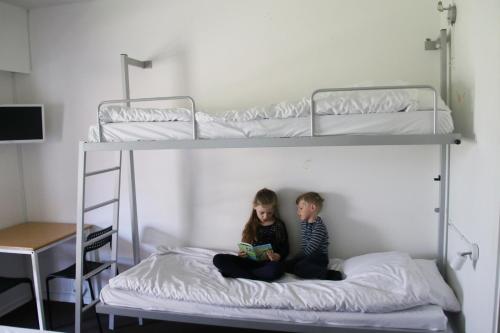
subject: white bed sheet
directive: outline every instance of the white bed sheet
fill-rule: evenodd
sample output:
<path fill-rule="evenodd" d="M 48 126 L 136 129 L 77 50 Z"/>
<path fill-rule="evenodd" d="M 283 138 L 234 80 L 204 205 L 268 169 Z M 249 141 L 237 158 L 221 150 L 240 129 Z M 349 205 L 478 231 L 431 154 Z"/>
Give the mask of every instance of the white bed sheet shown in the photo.
<path fill-rule="evenodd" d="M 209 316 L 219 318 L 270 320 L 289 323 L 318 324 L 329 326 L 342 326 L 369 327 L 401 329 L 418 329 L 434 331 L 445 330 L 447 325 L 447 318 L 440 306 L 432 305 L 421 306 L 401 311 L 386 313 L 363 313 L 320 311 L 302 311 L 279 309 L 263 309 L 219 306 L 172 300 L 146 295 L 135 292 L 112 288 L 108 285 L 101 290 L 100 297 L 101 302 L 107 305 L 155 311 L 163 311 L 181 314 Z"/>
<path fill-rule="evenodd" d="M 315 126 L 316 135 L 365 134 L 431 134 L 433 127 L 433 111 L 415 111 L 413 112 L 383 113 L 340 115 L 325 115 L 317 116 Z M 198 137 L 202 139 L 230 138 L 269 137 L 285 137 L 308 136 L 310 132 L 310 120 L 308 117 L 277 119 L 262 119 L 250 121 L 234 122 L 197 122 Z M 137 122 L 109 123 L 102 126 L 104 142 L 142 141 L 157 140 L 186 140 L 192 138 L 192 126 L 191 122 L 171 121 L 169 122 Z M 450 111 L 438 111 L 437 134 L 452 133 L 454 128 Z M 91 126 L 89 133 L 89 142 L 98 142 L 97 126 Z"/>

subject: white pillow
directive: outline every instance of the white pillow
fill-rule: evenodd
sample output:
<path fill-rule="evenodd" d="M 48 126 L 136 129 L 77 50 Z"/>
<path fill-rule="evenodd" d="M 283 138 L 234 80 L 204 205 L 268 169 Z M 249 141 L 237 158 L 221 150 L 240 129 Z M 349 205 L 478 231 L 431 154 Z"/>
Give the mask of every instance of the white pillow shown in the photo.
<path fill-rule="evenodd" d="M 390 263 L 399 263 L 410 259 L 409 255 L 405 253 L 393 251 L 394 252 L 387 252 L 371 253 L 350 258 L 344 261 L 343 270 L 346 276 L 350 276 L 367 272 L 367 271 L 371 271 L 373 266 L 379 266 Z"/>
<path fill-rule="evenodd" d="M 415 259 L 415 261 L 425 277 L 430 287 L 431 298 L 433 298 L 432 303 L 441 305 L 445 310 L 455 312 L 460 312 L 461 307 L 453 291 L 444 280 L 439 272 L 436 264 L 434 260 L 419 259 Z"/>

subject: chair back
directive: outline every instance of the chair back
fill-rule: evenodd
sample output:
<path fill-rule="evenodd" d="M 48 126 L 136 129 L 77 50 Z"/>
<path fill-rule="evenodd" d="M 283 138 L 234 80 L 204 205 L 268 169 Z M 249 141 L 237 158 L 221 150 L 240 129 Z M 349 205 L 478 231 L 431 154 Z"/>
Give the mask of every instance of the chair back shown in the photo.
<path fill-rule="evenodd" d="M 112 237 L 111 235 L 109 236 L 104 238 L 92 244 L 85 247 L 84 250 L 84 257 L 85 259 L 87 253 L 90 252 L 97 250 L 102 247 L 109 243 L 110 247 L 111 245 Z M 108 227 L 89 234 L 86 239 L 88 241 L 95 238 L 100 236 L 112 230 L 112 226 Z"/>

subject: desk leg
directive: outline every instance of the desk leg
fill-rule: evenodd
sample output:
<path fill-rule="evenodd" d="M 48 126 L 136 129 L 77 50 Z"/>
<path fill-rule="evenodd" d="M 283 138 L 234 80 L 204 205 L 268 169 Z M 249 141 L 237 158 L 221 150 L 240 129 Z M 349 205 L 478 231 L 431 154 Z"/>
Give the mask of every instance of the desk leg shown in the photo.
<path fill-rule="evenodd" d="M 32 252 L 31 255 L 33 274 L 34 289 L 37 307 L 38 318 L 39 324 L 39 330 L 45 330 L 45 323 L 43 303 L 43 298 L 41 286 L 40 272 L 39 270 L 38 255 L 36 252 Z"/>

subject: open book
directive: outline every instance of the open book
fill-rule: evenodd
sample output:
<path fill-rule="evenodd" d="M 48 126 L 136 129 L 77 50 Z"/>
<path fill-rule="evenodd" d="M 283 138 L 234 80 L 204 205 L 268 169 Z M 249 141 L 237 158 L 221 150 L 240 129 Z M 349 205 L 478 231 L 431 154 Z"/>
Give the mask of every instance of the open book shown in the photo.
<path fill-rule="evenodd" d="M 246 253 L 247 257 L 253 260 L 260 261 L 267 260 L 267 252 L 272 252 L 273 251 L 272 246 L 271 244 L 266 244 L 254 246 L 248 243 L 243 242 L 239 242 L 238 245 L 240 251 Z"/>

